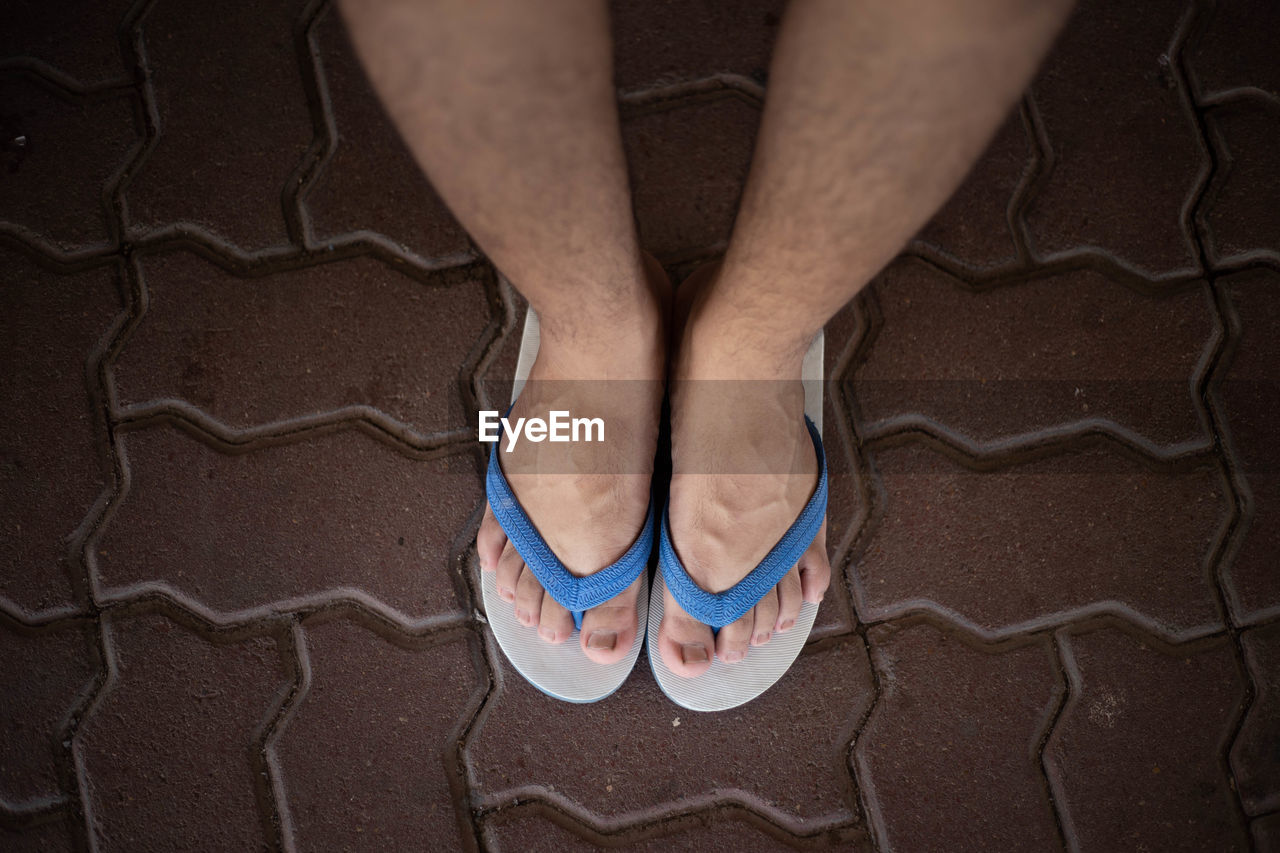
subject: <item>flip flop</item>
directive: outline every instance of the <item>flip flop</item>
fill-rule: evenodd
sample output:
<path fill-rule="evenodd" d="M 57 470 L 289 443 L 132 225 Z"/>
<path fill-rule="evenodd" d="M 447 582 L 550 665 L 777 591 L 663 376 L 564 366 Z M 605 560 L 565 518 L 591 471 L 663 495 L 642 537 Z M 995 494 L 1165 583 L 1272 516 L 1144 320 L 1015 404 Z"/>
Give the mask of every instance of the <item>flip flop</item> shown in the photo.
<path fill-rule="evenodd" d="M 682 566 L 670 538 L 667 515 L 664 510 L 659 537 L 659 558 L 650 598 L 647 634 L 651 638 L 648 654 L 652 672 L 660 688 L 676 704 L 693 711 L 720 711 L 734 708 L 756 698 L 777 682 L 793 663 L 806 642 L 817 613 L 818 605 L 805 601 L 791 631 L 774 634 L 767 644 L 751 647 L 743 660 L 729 665 L 713 655 L 709 669 L 701 675 L 687 679 L 672 672 L 654 648 L 663 616 L 664 592 L 668 587 L 683 609 L 693 617 L 717 630 L 745 614 L 793 567 L 812 542 L 825 518 L 827 498 L 827 468 L 821 440 L 824 335 L 820 333 L 805 355 L 802 371 L 805 393 L 805 420 L 820 464 L 819 484 L 796 520 L 761 563 L 735 586 L 721 593 L 710 593 L 697 586 Z"/>
<path fill-rule="evenodd" d="M 647 568 L 654 538 L 654 510 L 651 502 L 648 515 L 638 538 L 618 561 L 590 576 L 574 577 L 550 549 L 517 500 L 501 470 L 498 457 L 498 441 L 492 447 L 486 481 L 486 493 L 493 514 L 514 547 L 547 593 L 574 615 L 575 629 L 567 641 L 555 645 L 541 640 L 536 629 L 517 622 L 512 605 L 497 594 L 496 573 L 480 571 L 482 597 L 487 621 L 500 648 L 517 671 L 542 692 L 567 702 L 582 703 L 599 701 L 617 690 L 630 674 L 643 646 L 649 596 Z M 637 632 L 628 654 L 612 664 L 599 664 L 586 657 L 579 643 L 583 612 L 622 593 L 639 577 L 643 578 L 637 601 Z M 523 389 L 539 348 L 540 328 L 537 315 L 531 308 L 527 314 L 512 393 L 512 405 Z"/>

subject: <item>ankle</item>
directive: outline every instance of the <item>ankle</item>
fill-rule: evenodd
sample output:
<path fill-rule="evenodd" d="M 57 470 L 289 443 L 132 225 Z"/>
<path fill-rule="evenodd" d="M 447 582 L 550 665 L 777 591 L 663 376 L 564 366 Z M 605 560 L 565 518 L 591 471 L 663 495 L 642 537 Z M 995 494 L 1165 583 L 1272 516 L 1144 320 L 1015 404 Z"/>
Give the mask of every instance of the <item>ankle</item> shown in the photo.
<path fill-rule="evenodd" d="M 803 360 L 817 330 L 783 328 L 730 306 L 709 305 L 702 311 L 694 311 L 684 329 L 680 346 L 681 355 L 676 379 L 734 379 L 787 380 L 800 378 Z"/>
<path fill-rule="evenodd" d="M 541 336 L 538 362 L 561 378 L 606 379 L 660 379 L 665 374 L 666 352 L 664 324 L 654 306 L 641 304 L 626 310 L 611 311 L 604 313 L 584 311 L 572 316 L 539 314 Z"/>

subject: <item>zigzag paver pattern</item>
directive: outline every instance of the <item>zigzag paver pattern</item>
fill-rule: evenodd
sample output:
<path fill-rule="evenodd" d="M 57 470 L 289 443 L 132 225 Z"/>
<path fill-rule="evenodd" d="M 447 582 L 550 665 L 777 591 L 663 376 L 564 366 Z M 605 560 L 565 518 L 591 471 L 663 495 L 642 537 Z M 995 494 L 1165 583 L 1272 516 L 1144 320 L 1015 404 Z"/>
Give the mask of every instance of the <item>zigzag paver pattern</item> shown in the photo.
<path fill-rule="evenodd" d="M 472 542 L 482 506 L 484 457 L 468 426 L 509 389 L 522 304 L 447 213 L 378 108 L 329 1 L 210 4 L 181 1 L 18 3 L 0 11 L 0 344 L 5 356 L 0 604 L 0 845 L 7 849 L 637 849 L 1280 849 L 1280 515 L 1280 386 L 1279 77 L 1274 59 L 1280 19 L 1270 2 L 1081 3 L 1055 51 L 961 189 L 891 266 L 828 326 L 827 417 L 832 483 L 829 542 L 837 577 L 809 646 L 783 684 L 752 705 L 711 719 L 667 703 L 642 666 L 619 693 L 594 707 L 554 703 L 512 674 L 482 628 Z M 715 4 L 616 2 L 617 80 L 641 234 L 677 278 L 723 249 L 747 167 L 782 2 L 747 2 L 728 18 Z"/>

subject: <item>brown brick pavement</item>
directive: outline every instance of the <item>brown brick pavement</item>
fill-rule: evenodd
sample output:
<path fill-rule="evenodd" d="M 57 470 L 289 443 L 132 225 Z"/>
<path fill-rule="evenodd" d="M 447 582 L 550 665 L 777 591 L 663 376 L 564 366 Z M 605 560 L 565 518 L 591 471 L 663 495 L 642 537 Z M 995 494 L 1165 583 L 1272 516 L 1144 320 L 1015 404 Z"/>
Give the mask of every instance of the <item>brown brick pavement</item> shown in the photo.
<path fill-rule="evenodd" d="M 329 2 L 12 2 L 0 7 L 0 345 L 8 380 L 0 386 L 0 561 L 0 849 L 634 849 L 1280 849 L 1280 384 L 1280 16 L 1267 0 L 1084 1 L 1049 61 L 962 188 L 894 264 L 828 326 L 828 442 L 833 474 L 829 540 L 838 575 L 811 643 L 785 681 L 754 704 L 711 718 L 666 702 L 642 665 L 618 694 L 592 707 L 554 703 L 511 674 L 477 619 L 472 542 L 481 505 L 483 458 L 468 424 L 509 389 L 521 305 L 447 214 L 377 106 Z M 723 248 L 748 163 L 781 2 L 616 2 L 619 98 L 642 236 L 677 277 Z"/>

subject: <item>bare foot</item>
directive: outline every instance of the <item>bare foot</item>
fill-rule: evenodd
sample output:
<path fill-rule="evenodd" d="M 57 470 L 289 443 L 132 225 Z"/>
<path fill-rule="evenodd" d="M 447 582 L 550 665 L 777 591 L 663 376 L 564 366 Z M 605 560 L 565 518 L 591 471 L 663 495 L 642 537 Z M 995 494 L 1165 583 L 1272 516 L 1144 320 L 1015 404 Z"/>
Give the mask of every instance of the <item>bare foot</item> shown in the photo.
<path fill-rule="evenodd" d="M 668 512 L 672 543 L 690 577 L 705 591 L 720 592 L 732 587 L 757 566 L 793 523 L 817 486 L 819 466 L 803 417 L 805 401 L 800 369 L 808 342 L 759 341 L 731 315 L 708 303 L 717 269 L 704 267 L 679 289 L 671 388 L 672 477 Z M 767 644 L 775 633 L 791 630 L 804 601 L 820 602 L 830 581 L 824 523 L 813 543 L 782 581 L 742 618 L 714 632 L 685 612 L 667 589 L 657 645 L 665 664 L 676 674 L 690 678 L 706 671 L 713 654 L 729 665 L 743 660 L 752 646 Z"/>
<path fill-rule="evenodd" d="M 637 539 L 647 516 L 665 375 L 665 307 L 669 285 L 657 261 L 646 258 L 650 292 L 637 311 L 612 327 L 586 329 L 543 316 L 539 351 L 525 387 L 507 419 L 547 417 L 552 410 L 565 410 L 575 417 L 602 418 L 605 442 L 556 444 L 523 440 L 507 453 L 505 441 L 498 447 L 502 470 L 530 520 L 568 571 L 577 576 L 587 576 L 617 561 Z M 476 538 L 481 570 L 495 572 L 499 596 L 513 604 L 518 622 L 533 629 L 548 643 L 564 643 L 575 629 L 571 613 L 545 592 L 487 507 Z M 637 633 L 636 600 L 642 583 L 639 578 L 623 593 L 584 614 L 579 643 L 588 658 L 602 664 L 618 661 L 629 651 Z"/>

